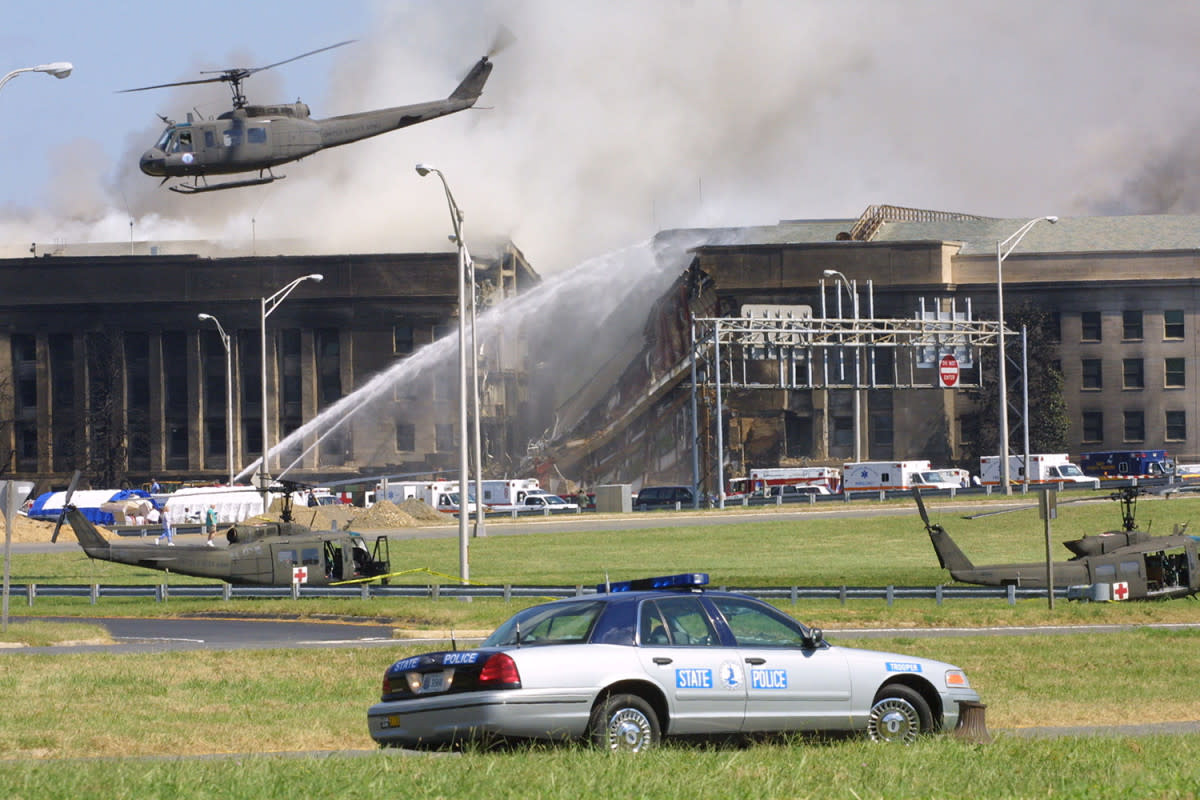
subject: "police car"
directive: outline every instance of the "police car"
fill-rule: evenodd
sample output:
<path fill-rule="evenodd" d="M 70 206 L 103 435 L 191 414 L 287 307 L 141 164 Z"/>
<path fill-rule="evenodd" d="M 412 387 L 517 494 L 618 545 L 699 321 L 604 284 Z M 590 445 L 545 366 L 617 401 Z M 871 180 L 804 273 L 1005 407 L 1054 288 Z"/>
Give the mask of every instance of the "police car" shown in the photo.
<path fill-rule="evenodd" d="M 910 743 L 923 733 L 953 729 L 959 718 L 959 703 L 980 701 L 962 669 L 946 663 L 917 657 L 834 646 L 825 641 L 819 629 L 806 627 L 767 603 L 742 594 L 704 590 L 707 574 L 689 573 L 599 586 L 595 594 L 533 606 L 508 619 L 476 649 L 427 653 L 399 659 L 384 672 L 381 701 L 368 708 L 368 732 L 382 746 L 436 746 L 487 738 L 587 739 L 600 748 L 638 752 L 655 746 L 662 737 L 786 731 L 859 731 L 876 741 Z"/>

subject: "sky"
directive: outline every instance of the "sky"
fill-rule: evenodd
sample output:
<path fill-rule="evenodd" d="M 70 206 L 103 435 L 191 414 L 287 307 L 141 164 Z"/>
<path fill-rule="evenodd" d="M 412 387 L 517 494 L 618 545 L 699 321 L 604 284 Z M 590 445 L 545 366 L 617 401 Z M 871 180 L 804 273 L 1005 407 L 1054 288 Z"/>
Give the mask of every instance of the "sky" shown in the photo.
<path fill-rule="evenodd" d="M 639 241 L 662 229 L 773 224 L 782 219 L 852 218 L 876 203 L 1003 217 L 1200 212 L 1200 107 L 1193 101 L 1200 74 L 1200 6 L 1190 0 L 909 0 L 604 0 L 358 0 L 264 3 L 218 0 L 187 6 L 127 0 L 120 5 L 64 0 L 51 5 L 3 0 L 0 72 L 65 59 L 76 66 L 69 79 L 23 73 L 0 89 L 0 257 L 20 257 L 31 244 L 214 238 L 238 254 L 267 241 L 287 252 L 401 252 L 449 249 L 450 220 L 440 184 L 413 171 L 419 161 L 440 167 L 465 215 L 464 239 L 508 237 L 547 275 Z M 511 32 L 477 108 L 319 154 L 275 170 L 288 178 L 266 186 L 179 197 L 137 170 L 138 157 L 160 134 L 161 116 L 216 115 L 230 106 L 225 84 L 119 94 L 123 89 L 200 77 L 200 70 L 262 66 L 351 38 L 355 43 L 256 74 L 243 86 L 252 103 L 306 101 L 317 118 L 444 98 L 503 30 Z"/>

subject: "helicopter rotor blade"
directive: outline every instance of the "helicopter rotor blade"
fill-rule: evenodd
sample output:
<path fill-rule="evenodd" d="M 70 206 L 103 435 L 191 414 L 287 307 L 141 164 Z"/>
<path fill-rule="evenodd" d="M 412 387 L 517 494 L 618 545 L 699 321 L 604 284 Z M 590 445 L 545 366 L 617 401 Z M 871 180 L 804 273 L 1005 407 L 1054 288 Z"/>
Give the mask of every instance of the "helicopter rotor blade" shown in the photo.
<path fill-rule="evenodd" d="M 179 86 L 200 84 L 229 81 L 229 77 L 224 77 L 226 73 L 219 77 L 207 78 L 192 80 L 167 83 L 116 91 L 116 93 L 126 93 L 144 91 L 154 89 L 174 87 Z"/>
<path fill-rule="evenodd" d="M 245 77 L 257 72 L 269 69 L 319 53 L 356 42 L 358 40 L 346 40 L 338 43 L 313 50 L 284 60 L 260 67 L 237 70 L 242 73 L 241 77 Z"/>
<path fill-rule="evenodd" d="M 79 470 L 75 470 L 63 501 L 63 507 L 51 538 L 52 543 L 56 542 L 61 528 L 64 523 L 70 501 L 76 489 L 81 474 Z"/>
<path fill-rule="evenodd" d="M 491 45 L 487 53 L 489 59 L 505 50 L 515 42 L 516 38 L 512 31 L 505 26 L 500 25 L 496 32 Z"/>
<path fill-rule="evenodd" d="M 930 520 L 920 492 L 919 488 L 913 488 L 912 493 L 919 511 L 921 517 L 927 529 L 930 529 Z"/>
<path fill-rule="evenodd" d="M 328 50 L 350 44 L 357 40 L 348 40 L 314 50 L 280 61 L 265 66 L 250 68 L 232 68 L 220 70 L 202 70 L 199 74 L 215 76 L 213 77 L 166 83 L 117 91 L 117 93 L 125 93 L 180 86 L 219 82 L 225 82 L 238 84 L 247 77 L 257 72 L 275 67 Z"/>

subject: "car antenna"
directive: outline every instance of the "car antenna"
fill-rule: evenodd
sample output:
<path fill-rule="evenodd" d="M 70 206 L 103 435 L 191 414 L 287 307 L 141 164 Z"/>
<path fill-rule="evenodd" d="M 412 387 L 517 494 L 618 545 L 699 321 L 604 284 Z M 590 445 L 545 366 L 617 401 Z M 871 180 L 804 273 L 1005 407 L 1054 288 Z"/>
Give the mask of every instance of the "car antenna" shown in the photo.
<path fill-rule="evenodd" d="M 450 632 L 450 638 L 452 646 L 452 651 L 457 651 L 457 646 L 456 641 L 455 630 L 452 625 Z"/>
<path fill-rule="evenodd" d="M 520 623 L 518 620 L 515 624 L 515 631 L 516 643 L 518 647 L 521 645 L 521 632 Z"/>
<path fill-rule="evenodd" d="M 605 574 L 605 587 L 606 593 L 611 593 L 611 585 L 608 572 L 606 569 Z"/>

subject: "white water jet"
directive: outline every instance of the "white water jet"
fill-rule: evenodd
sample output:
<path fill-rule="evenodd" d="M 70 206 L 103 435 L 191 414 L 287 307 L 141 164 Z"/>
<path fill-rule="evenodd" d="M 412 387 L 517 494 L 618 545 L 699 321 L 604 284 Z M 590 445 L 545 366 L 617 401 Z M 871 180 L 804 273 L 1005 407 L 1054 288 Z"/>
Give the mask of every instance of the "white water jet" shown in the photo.
<path fill-rule="evenodd" d="M 508 354 L 507 362 L 517 360 L 513 353 L 520 353 L 529 376 L 529 399 L 549 400 L 550 410 L 596 373 L 594 367 L 609 359 L 616 347 L 629 341 L 632 333 L 641 330 L 654 303 L 687 265 L 687 250 L 704 242 L 699 231 L 665 235 L 586 261 L 550 277 L 537 286 L 486 311 L 478 317 L 480 349 Z M 364 385 L 343 397 L 271 448 L 271 458 L 281 457 L 286 463 L 278 478 L 301 466 L 313 449 L 367 410 L 391 416 L 397 387 L 430 389 L 424 383 L 437 379 L 444 370 L 448 377 L 457 363 L 457 330 L 453 331 L 371 377 Z M 243 469 L 236 478 L 243 479 L 257 470 L 261 457 Z M 449 404 L 445 404 L 447 422 L 454 418 Z M 356 463 L 359 471 L 380 464 Z M 359 459 L 367 447 L 355 446 Z M 355 435 L 369 435 L 361 425 Z M 502 369 L 512 369 L 512 363 L 502 363 Z"/>

